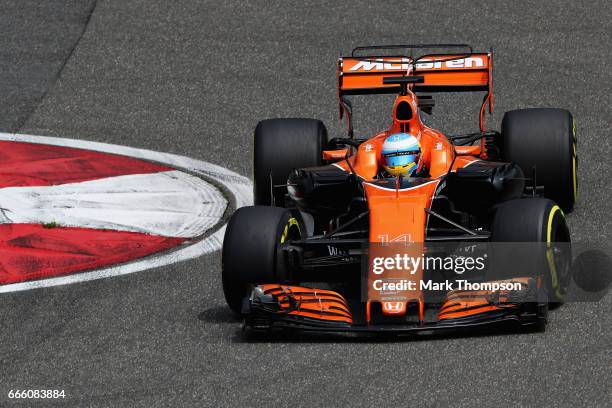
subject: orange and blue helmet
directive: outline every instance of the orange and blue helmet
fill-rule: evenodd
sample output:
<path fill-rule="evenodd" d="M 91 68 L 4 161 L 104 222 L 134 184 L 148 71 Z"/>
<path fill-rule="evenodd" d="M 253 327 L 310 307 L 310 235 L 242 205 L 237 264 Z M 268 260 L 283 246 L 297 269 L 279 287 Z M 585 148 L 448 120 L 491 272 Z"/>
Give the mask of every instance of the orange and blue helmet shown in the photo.
<path fill-rule="evenodd" d="M 393 176 L 410 176 L 419 168 L 421 155 L 420 143 L 416 137 L 407 133 L 396 133 L 387 137 L 384 142 L 382 148 L 382 164 L 387 173 Z"/>

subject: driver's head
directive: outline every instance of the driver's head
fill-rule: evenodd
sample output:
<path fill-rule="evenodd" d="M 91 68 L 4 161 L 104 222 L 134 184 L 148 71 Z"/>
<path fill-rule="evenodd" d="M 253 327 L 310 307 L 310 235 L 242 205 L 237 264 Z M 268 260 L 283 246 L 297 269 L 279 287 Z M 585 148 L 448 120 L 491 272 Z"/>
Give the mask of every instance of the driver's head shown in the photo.
<path fill-rule="evenodd" d="M 387 173 L 393 176 L 410 176 L 418 169 L 421 156 L 421 151 L 418 139 L 412 135 L 407 133 L 396 133 L 387 137 L 383 143 L 382 152 L 382 164 Z"/>

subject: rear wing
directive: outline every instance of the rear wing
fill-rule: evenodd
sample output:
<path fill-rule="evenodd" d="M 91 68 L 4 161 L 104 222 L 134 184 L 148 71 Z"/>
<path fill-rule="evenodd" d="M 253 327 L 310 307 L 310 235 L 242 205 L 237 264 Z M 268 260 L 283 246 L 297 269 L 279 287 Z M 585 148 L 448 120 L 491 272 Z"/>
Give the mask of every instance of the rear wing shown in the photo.
<path fill-rule="evenodd" d="M 348 95 L 383 94 L 400 92 L 399 84 L 384 83 L 384 78 L 403 76 L 422 76 L 422 82 L 410 84 L 411 92 L 469 92 L 482 91 L 486 92 L 481 109 L 480 120 L 482 129 L 484 125 L 484 110 L 488 103 L 490 114 L 493 108 L 492 52 L 474 52 L 468 44 L 419 44 L 413 45 L 357 47 L 353 50 L 350 56 L 338 58 L 338 89 L 340 100 L 340 115 L 344 112 L 343 96 Z M 424 48 L 438 48 L 464 49 L 468 52 L 459 52 L 427 54 L 418 57 L 403 55 L 362 55 L 366 52 L 375 52 L 393 50 L 411 50 Z"/>

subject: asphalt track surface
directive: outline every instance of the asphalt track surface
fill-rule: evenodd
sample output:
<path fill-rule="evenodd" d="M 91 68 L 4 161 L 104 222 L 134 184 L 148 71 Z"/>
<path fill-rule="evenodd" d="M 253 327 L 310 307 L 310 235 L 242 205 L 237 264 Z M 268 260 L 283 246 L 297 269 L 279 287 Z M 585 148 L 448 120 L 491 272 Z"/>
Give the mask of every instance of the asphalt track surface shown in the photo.
<path fill-rule="evenodd" d="M 0 130 L 101 141 L 181 154 L 221 165 L 247 176 L 251 175 L 252 131 L 258 120 L 270 117 L 300 116 L 324 119 L 332 135 L 342 135 L 337 118 L 335 70 L 336 58 L 358 44 L 466 41 L 479 48 L 495 47 L 496 112 L 490 126 L 498 127 L 504 111 L 520 107 L 555 106 L 571 109 L 578 121 L 580 202 L 569 220 L 574 239 L 594 237 L 609 241 L 612 230 L 610 108 L 612 11 L 608 1 L 574 2 L 383 2 L 306 2 L 104 1 L 4 1 L 0 2 Z M 449 337 L 394 341 L 301 340 L 247 343 L 240 335 L 240 323 L 232 317 L 222 300 L 219 252 L 198 259 L 118 278 L 4 295 L 0 296 L 0 406 L 7 406 L 9 389 L 65 389 L 67 397 L 58 404 L 69 406 L 228 406 L 273 404 L 277 406 L 600 406 L 612 405 L 611 294 L 596 304 L 568 304 L 553 313 L 546 333 Z M 435 121 L 445 130 L 469 130 L 475 128 L 478 97 L 442 100 L 436 108 Z M 388 123 L 389 99 L 361 97 L 355 101 L 356 131 L 364 135 Z"/>

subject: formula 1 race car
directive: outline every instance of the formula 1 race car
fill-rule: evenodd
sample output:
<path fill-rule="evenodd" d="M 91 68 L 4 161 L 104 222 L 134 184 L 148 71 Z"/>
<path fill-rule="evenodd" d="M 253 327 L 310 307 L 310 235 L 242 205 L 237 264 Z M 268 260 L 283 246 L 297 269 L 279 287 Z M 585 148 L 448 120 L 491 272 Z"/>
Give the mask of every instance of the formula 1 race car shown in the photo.
<path fill-rule="evenodd" d="M 286 329 L 332 332 L 411 332 L 445 330 L 486 325 L 511 324 L 541 330 L 546 322 L 549 304 L 560 304 L 567 287 L 571 255 L 555 244 L 571 244 L 564 214 L 573 209 L 577 194 L 576 126 L 570 111 L 550 108 L 522 109 L 505 113 L 500 132 L 485 128 L 485 113 L 493 109 L 492 52 L 475 52 L 465 44 L 412 45 L 359 47 L 338 61 L 339 117 L 347 120 L 348 136 L 329 139 L 323 122 L 312 119 L 268 119 L 257 124 L 254 137 L 254 206 L 239 208 L 227 224 L 222 255 L 223 292 L 230 308 L 245 319 L 245 327 L 255 331 Z M 489 257 L 488 272 L 502 265 L 513 271 L 508 275 L 476 273 L 477 286 L 432 283 L 426 276 L 432 272 L 421 263 L 406 275 L 380 280 L 375 266 L 389 268 L 406 258 L 407 248 L 417 245 L 419 257 L 446 248 L 452 261 L 467 245 L 514 244 L 500 256 Z M 477 132 L 457 135 L 444 134 L 427 126 L 422 118 L 433 113 L 435 92 L 485 92 Z M 354 137 L 350 95 L 396 94 L 390 127 L 368 138 Z M 528 259 L 537 265 L 535 274 L 527 274 L 519 261 Z M 515 249 L 522 243 L 528 249 L 541 248 L 525 257 Z M 443 296 L 433 296 L 434 287 L 442 287 Z M 415 57 L 415 50 L 437 50 Z M 411 285 L 418 278 L 426 285 Z"/>

